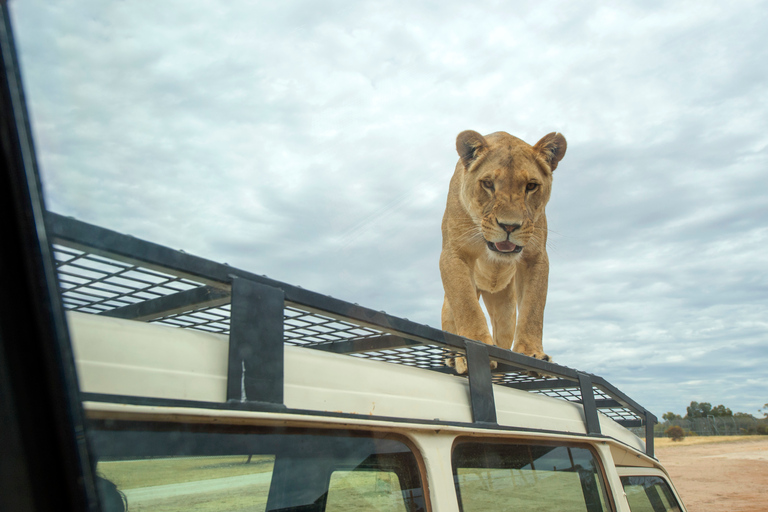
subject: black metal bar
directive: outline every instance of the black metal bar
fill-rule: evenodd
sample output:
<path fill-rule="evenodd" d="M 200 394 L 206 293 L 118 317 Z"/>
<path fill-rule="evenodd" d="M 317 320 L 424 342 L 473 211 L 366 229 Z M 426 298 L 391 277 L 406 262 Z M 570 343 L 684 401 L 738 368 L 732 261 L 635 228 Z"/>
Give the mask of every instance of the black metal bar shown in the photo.
<path fill-rule="evenodd" d="M 101 312 L 100 315 L 118 318 L 146 321 L 178 313 L 206 307 L 211 307 L 225 304 L 230 301 L 230 292 L 206 286 L 202 286 L 173 294 Z"/>
<path fill-rule="evenodd" d="M 471 423 L 456 421 L 445 421 L 438 419 L 421 419 L 409 417 L 381 416 L 377 415 L 328 411 L 322 411 L 307 409 L 294 409 L 256 402 L 213 402 L 141 397 L 95 393 L 82 393 L 83 402 L 91 402 L 133 405 L 143 405 L 155 407 L 179 407 L 212 410 L 236 410 L 249 411 L 280 412 L 291 415 L 309 416 L 319 418 L 328 417 L 369 421 L 382 421 L 433 426 L 437 425 L 451 427 L 489 429 L 496 431 L 554 434 L 562 434 L 562 430 L 554 430 L 534 428 L 509 426 L 490 423 Z M 100 414 L 94 411 L 90 420 L 98 423 Z M 587 437 L 587 434 L 573 432 L 568 435 Z M 125 421 L 133 421 L 128 418 L 129 411 L 125 410 Z"/>
<path fill-rule="evenodd" d="M 646 454 L 651 457 L 655 458 L 654 435 L 654 427 L 657 422 L 657 418 L 653 414 L 648 411 L 645 411 L 645 423 L 646 437 L 645 435 L 646 443 Z"/>
<path fill-rule="evenodd" d="M 596 399 L 595 401 L 597 409 L 607 409 L 620 408 L 624 406 L 621 403 L 615 400 L 611 399 Z"/>
<path fill-rule="evenodd" d="M 227 401 L 245 402 L 250 401 L 283 404 L 284 393 L 283 382 L 284 373 L 283 320 L 284 296 L 282 290 L 239 278 L 233 278 L 230 327 L 229 362 L 227 386 Z"/>
<path fill-rule="evenodd" d="M 195 400 L 163 398 L 88 392 L 82 392 L 81 396 L 83 402 L 93 402 L 158 407 L 167 407 L 224 410 L 256 411 L 263 412 L 293 412 L 281 404 L 254 401 L 242 402 L 238 401 L 218 402 L 212 402 Z M 315 412 L 320 416 L 325 412 Z"/>
<path fill-rule="evenodd" d="M 526 381 L 507 383 L 502 382 L 497 384 L 516 389 L 528 391 L 543 390 L 549 390 L 575 388 L 579 388 L 579 384 L 576 382 L 564 379 L 546 379 L 548 380 Z"/>
<path fill-rule="evenodd" d="M 625 428 L 634 427 L 639 427 L 643 426 L 644 422 L 641 420 L 619 419 L 614 421 Z"/>
<path fill-rule="evenodd" d="M 592 375 L 591 377 L 594 386 L 603 391 L 617 401 L 623 406 L 629 409 L 641 417 L 644 417 L 647 412 L 645 408 L 641 406 L 603 378 L 598 376 Z"/>
<path fill-rule="evenodd" d="M 466 341 L 466 353 L 473 420 L 476 423 L 497 423 L 497 418 L 491 378 L 490 359 L 488 353 L 488 345 L 474 341 Z"/>
<path fill-rule="evenodd" d="M 342 354 L 347 354 L 383 350 L 417 345 L 421 345 L 422 343 L 393 335 L 384 335 L 380 336 L 354 340 L 349 340 L 324 344 L 309 345 L 309 348 L 330 352 Z"/>
<path fill-rule="evenodd" d="M 575 380 L 578 379 L 577 371 L 570 368 L 547 362 L 502 348 L 495 346 L 488 345 L 488 352 L 490 357 L 500 363 L 496 372 L 503 371 L 508 368 L 507 364 L 513 366 L 514 370 L 518 371 L 522 370 L 529 371 L 540 374 Z"/>
<path fill-rule="evenodd" d="M 130 264 L 166 273 L 172 270 L 174 275 L 192 280 L 196 280 L 215 287 L 226 286 L 230 281 L 231 268 L 227 265 L 215 262 L 111 230 L 48 211 L 46 212 L 47 224 L 51 232 L 52 243 L 58 244 Z"/>
<path fill-rule="evenodd" d="M 578 375 L 582 399 L 582 405 L 584 412 L 586 430 L 588 434 L 600 434 L 601 431 L 593 389 L 591 376 L 587 374 L 579 372 Z"/>

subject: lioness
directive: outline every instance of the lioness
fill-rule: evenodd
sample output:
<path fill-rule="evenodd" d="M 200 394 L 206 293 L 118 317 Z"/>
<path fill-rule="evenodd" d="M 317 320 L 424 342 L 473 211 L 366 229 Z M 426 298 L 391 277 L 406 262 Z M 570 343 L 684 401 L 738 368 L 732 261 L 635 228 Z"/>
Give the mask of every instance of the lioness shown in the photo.
<path fill-rule="evenodd" d="M 549 133 L 533 146 L 505 132 L 496 132 L 485 137 L 474 131 L 464 131 L 457 136 L 456 147 L 460 158 L 450 183 L 446 208 L 442 223 L 443 239 L 440 266 L 445 295 L 442 311 L 442 329 L 450 332 L 537 358 L 550 361 L 542 346 L 543 317 L 547 291 L 549 264 L 546 250 L 547 228 L 545 208 L 550 196 L 553 172 L 566 152 L 567 142 L 561 133 Z M 466 373 L 466 359 L 459 358 L 445 361 L 460 373 Z M 489 314 L 493 333 L 491 337 L 479 300 L 481 296 Z"/>

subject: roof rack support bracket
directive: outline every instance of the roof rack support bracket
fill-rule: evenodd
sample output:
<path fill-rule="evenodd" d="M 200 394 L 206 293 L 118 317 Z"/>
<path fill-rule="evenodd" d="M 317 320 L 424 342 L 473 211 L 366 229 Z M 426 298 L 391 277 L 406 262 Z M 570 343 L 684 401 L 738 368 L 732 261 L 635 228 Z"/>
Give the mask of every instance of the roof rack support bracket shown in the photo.
<path fill-rule="evenodd" d="M 582 400 L 582 404 L 584 412 L 585 426 L 588 434 L 601 434 L 601 429 L 598 416 L 596 402 L 594 395 L 592 380 L 590 375 L 584 373 L 578 372 L 579 383 Z"/>
<path fill-rule="evenodd" d="M 466 340 L 466 353 L 473 420 L 474 423 L 497 424 L 497 418 L 492 383 L 490 360 L 487 347 L 484 343 Z"/>
<path fill-rule="evenodd" d="M 654 427 L 657 422 L 657 417 L 650 412 L 646 410 L 645 413 L 645 431 L 646 453 L 649 457 L 655 458 L 654 437 Z"/>
<path fill-rule="evenodd" d="M 280 289 L 233 276 L 230 324 L 229 362 L 227 384 L 227 401 L 232 402 L 258 402 L 267 404 L 284 405 L 284 389 L 283 385 L 284 367 L 283 334 L 284 292 Z"/>

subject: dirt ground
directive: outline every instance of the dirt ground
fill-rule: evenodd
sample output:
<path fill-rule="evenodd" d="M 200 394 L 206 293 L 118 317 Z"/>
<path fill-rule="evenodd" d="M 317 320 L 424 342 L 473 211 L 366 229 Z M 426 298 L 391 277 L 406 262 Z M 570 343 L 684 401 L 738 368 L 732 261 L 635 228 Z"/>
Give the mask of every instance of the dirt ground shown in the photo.
<path fill-rule="evenodd" d="M 676 443 L 668 439 L 656 439 L 656 455 L 668 471 L 676 488 L 689 512 L 768 512 L 768 499 L 765 494 L 768 489 L 768 436 L 734 436 L 730 437 L 690 437 Z"/>

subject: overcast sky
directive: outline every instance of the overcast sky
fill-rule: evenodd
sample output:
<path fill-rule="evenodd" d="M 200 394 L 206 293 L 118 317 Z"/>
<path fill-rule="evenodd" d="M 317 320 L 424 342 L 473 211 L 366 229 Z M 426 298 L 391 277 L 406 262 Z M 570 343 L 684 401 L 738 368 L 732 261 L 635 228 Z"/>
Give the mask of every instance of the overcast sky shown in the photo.
<path fill-rule="evenodd" d="M 552 130 L 565 134 L 568 152 L 556 171 L 548 212 L 551 268 L 543 345 L 557 363 L 600 375 L 659 416 L 670 410 L 683 415 L 690 400 L 705 401 L 753 414 L 768 401 L 768 37 L 768 4 L 764 1 L 694 1 L 686 2 L 426 1 L 134 2 L 13 0 L 11 8 L 48 207 L 54 211 L 438 328 L 443 295 L 437 263 L 441 244 L 440 224 L 450 177 L 456 164 L 455 137 L 462 130 L 506 131 L 532 144 Z"/>

